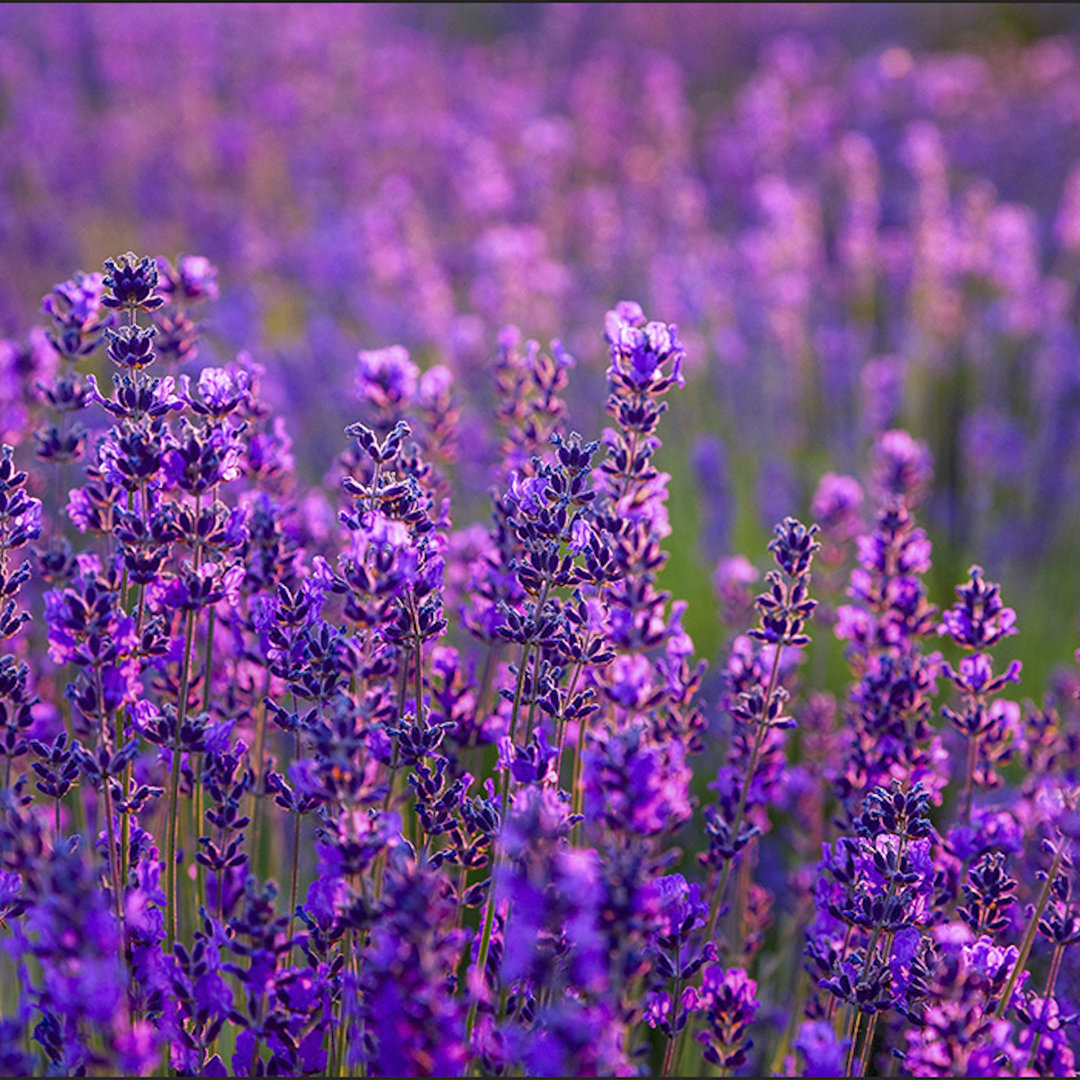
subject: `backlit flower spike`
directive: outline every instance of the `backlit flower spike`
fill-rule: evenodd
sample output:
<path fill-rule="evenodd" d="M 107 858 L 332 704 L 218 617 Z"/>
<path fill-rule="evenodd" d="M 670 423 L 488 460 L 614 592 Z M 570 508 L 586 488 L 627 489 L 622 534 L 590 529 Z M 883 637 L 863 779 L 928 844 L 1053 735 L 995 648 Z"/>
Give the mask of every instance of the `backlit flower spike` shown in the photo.
<path fill-rule="evenodd" d="M 981 567 L 975 564 L 969 571 L 969 582 L 956 587 L 958 602 L 951 608 L 943 613 L 939 633 L 950 636 L 957 644 L 969 649 L 980 650 L 991 648 L 1004 638 L 1017 633 L 1016 614 L 1012 608 L 1005 607 L 1000 597 L 1000 586 L 985 579 Z"/>
<path fill-rule="evenodd" d="M 137 258 L 131 251 L 122 255 L 105 261 L 103 283 L 107 291 L 102 299 L 103 305 L 109 308 L 127 311 L 133 315 L 135 311 L 150 312 L 162 306 L 166 302 L 157 292 L 159 284 L 159 275 L 156 262 L 148 257 Z"/>

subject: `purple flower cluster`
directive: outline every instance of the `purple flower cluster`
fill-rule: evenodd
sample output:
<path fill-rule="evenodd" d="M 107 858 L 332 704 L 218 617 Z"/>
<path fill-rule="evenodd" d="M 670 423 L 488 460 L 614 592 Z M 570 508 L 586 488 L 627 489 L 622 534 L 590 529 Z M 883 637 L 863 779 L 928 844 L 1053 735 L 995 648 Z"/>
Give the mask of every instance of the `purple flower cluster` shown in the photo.
<path fill-rule="evenodd" d="M 503 451 L 488 524 L 455 528 L 451 514 L 459 415 L 450 371 L 419 367 L 402 347 L 358 354 L 359 415 L 331 475 L 341 490 L 337 523 L 312 521 L 284 428 L 265 405 L 252 361 L 155 376 L 160 317 L 217 296 L 213 267 L 189 256 L 178 269 L 125 255 L 86 293 L 85 342 L 73 347 L 70 282 L 46 298 L 56 383 L 90 387 L 58 423 L 86 423 L 83 454 L 21 472 L 10 446 L 0 461 L 0 563 L 9 654 L 0 659 L 0 748 L 5 764 L 0 836 L 6 951 L 20 992 L 3 1032 L 12 1071 L 234 1074 L 638 1074 L 764 1068 L 866 1075 L 890 1052 L 913 1075 L 1072 1069 L 1070 946 L 1080 940 L 1072 842 L 1078 831 L 1071 698 L 1028 716 L 1003 696 L 1020 664 L 994 675 L 989 651 L 1016 633 L 1016 615 L 977 565 L 942 618 L 926 598 L 931 546 L 913 513 L 930 480 L 926 449 L 899 429 L 879 438 L 873 456 L 874 528 L 861 532 L 862 488 L 852 477 L 826 476 L 815 499 L 823 529 L 786 517 L 775 529 L 754 625 L 731 640 L 714 701 L 676 601 L 658 586 L 672 529 L 658 431 L 687 355 L 676 328 L 625 302 L 607 315 L 609 429 L 593 443 L 564 428 L 569 357 L 504 334 L 495 367 Z M 800 686 L 800 661 L 830 624 L 854 676 L 843 700 Z M 124 368 L 110 400 L 75 365 L 103 354 Z M 695 759 L 713 757 L 715 782 L 699 817 Z M 730 559 L 717 581 L 744 590 L 756 575 Z M 924 648 L 937 636 L 966 652 L 955 664 Z M 1017 754 L 1034 770 L 1018 788 L 1008 770 Z M 34 402 L 27 422 L 56 410 L 57 393 Z M 79 481 L 63 496 L 53 481 L 64 466 Z M 823 563 L 825 605 L 811 571 Z"/>
<path fill-rule="evenodd" d="M 1076 526 L 1078 172 L 1068 155 L 1080 118 L 1080 52 L 1064 37 L 967 55 L 884 45 L 837 51 L 818 33 L 856 25 L 854 13 L 795 12 L 807 36 L 773 37 L 725 88 L 699 50 L 709 27 L 760 45 L 755 15 L 612 7 L 612 40 L 595 39 L 596 13 L 556 6 L 485 14 L 494 42 L 463 42 L 436 13 L 305 6 L 251 31 L 253 13 L 227 6 L 193 22 L 167 6 L 42 22 L 29 6 L 0 12 L 1 192 L 11 215 L 1 259 L 0 419 L 0 1072 L 16 1075 L 371 1076 L 564 1075 L 1074 1076 L 1080 1044 L 1080 676 L 1070 654 Z M 206 255 L 120 255 L 68 278 L 90 241 L 124 228 L 123 247 L 175 238 Z M 499 21 L 519 18 L 553 46 L 535 51 Z M 23 289 L 40 294 L 55 277 L 31 329 Z"/>

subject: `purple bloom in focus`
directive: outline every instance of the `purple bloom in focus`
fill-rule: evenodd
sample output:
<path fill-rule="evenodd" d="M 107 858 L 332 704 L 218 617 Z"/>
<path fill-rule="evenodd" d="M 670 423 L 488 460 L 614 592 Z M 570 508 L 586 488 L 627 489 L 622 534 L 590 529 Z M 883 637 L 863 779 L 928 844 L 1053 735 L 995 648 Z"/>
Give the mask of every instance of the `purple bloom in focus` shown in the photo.
<path fill-rule="evenodd" d="M 104 266 L 103 284 L 109 291 L 101 301 L 107 307 L 115 309 L 126 309 L 131 312 L 138 310 L 148 312 L 162 306 L 165 301 L 157 294 L 159 275 L 156 263 L 147 257 L 137 258 L 133 253 L 129 252 L 114 259 L 106 259 Z"/>
<path fill-rule="evenodd" d="M 108 355 L 113 362 L 125 370 L 137 372 L 153 363 L 155 358 L 151 345 L 157 332 L 154 327 L 140 327 L 125 325 L 115 330 L 110 328 L 105 331 L 108 342 Z"/>
<path fill-rule="evenodd" d="M 610 346 L 611 364 L 608 370 L 609 382 L 617 393 L 660 395 L 674 384 L 686 385 L 681 369 L 685 354 L 674 324 L 647 322 L 639 305 L 624 301 L 606 317 L 606 336 Z M 663 368 L 670 363 L 669 370 Z"/>
<path fill-rule="evenodd" d="M 1017 633 L 1015 610 L 1004 606 L 1000 598 L 1000 585 L 984 580 L 982 568 L 976 565 L 969 570 L 969 582 L 956 588 L 958 603 L 943 613 L 939 634 L 951 636 L 959 645 L 972 649 L 981 650 L 990 648 L 1006 637 Z"/>

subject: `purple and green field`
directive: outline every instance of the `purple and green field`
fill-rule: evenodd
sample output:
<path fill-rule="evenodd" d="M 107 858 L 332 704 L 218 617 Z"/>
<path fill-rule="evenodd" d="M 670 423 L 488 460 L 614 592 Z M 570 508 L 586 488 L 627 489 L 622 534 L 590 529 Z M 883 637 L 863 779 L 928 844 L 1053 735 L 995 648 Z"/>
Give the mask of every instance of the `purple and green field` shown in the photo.
<path fill-rule="evenodd" d="M 0 1074 L 52 1076 L 1077 1076 L 1080 1018 L 1080 8 L 1048 4 L 8 5 L 0 14 Z"/>

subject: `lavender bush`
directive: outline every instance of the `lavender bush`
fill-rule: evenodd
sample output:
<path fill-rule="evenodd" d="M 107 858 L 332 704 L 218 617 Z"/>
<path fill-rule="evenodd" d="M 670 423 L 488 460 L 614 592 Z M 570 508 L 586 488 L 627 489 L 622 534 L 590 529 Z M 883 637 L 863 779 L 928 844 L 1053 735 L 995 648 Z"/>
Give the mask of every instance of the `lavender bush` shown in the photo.
<path fill-rule="evenodd" d="M 16 1075 L 599 1075 L 1076 1076 L 1080 713 L 1076 642 L 1076 282 L 1080 50 L 1066 36 L 938 54 L 899 13 L 885 43 L 855 15 L 803 12 L 805 36 L 777 38 L 752 10 L 613 8 L 602 34 L 587 9 L 531 8 L 486 43 L 434 14 L 305 6 L 302 10 L 78 8 L 51 22 L 30 6 L 4 9 L 0 45 L 3 221 L 0 372 L 0 1071 Z M 762 45 L 756 67 L 730 56 L 724 85 L 697 37 L 727 21 L 735 41 Z"/>

